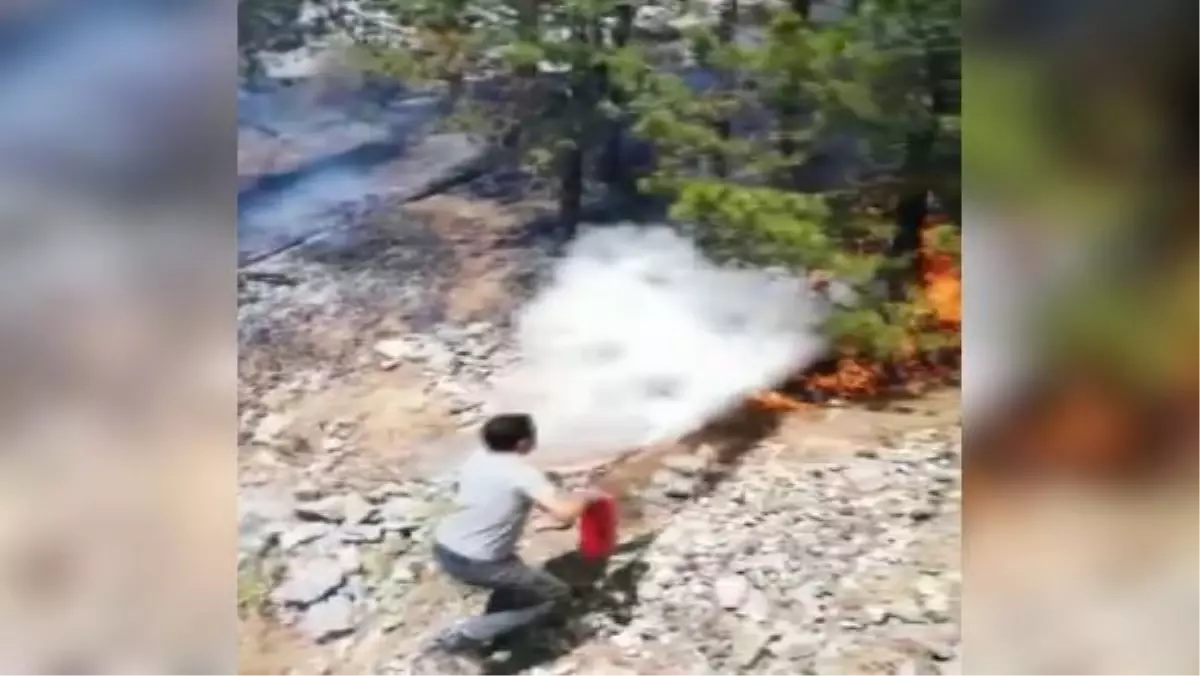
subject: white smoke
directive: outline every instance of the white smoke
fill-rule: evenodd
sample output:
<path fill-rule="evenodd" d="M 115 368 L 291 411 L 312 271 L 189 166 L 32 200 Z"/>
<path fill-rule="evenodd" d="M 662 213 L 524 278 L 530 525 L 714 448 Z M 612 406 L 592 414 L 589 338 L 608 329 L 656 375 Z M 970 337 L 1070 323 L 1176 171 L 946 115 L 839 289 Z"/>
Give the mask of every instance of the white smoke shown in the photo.
<path fill-rule="evenodd" d="M 675 438 L 697 429 L 744 396 L 773 385 L 820 356 L 826 346 L 815 328 L 828 307 L 797 278 L 764 271 L 723 268 L 705 259 L 688 239 L 667 228 L 623 225 L 591 229 L 581 234 L 558 266 L 550 284 L 519 314 L 516 337 L 524 362 L 498 386 L 492 409 L 531 411 L 539 427 L 540 456 L 558 462 L 584 461 Z"/>

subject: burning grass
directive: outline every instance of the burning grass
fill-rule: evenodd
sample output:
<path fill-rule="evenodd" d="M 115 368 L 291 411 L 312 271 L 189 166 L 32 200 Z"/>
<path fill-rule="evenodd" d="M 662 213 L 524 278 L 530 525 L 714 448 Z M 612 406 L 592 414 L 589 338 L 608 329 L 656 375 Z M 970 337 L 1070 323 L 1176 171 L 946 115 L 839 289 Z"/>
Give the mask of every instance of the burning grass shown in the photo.
<path fill-rule="evenodd" d="M 749 398 L 751 404 L 767 410 L 786 412 L 803 409 L 807 404 L 828 402 L 833 399 L 863 401 L 916 396 L 941 386 L 957 384 L 961 365 L 962 287 L 960 265 L 956 258 L 938 246 L 936 223 L 930 222 L 922 232 L 921 245 L 917 253 L 920 302 L 927 310 L 919 316 L 918 325 L 910 326 L 910 336 L 898 356 L 889 360 L 874 359 L 846 346 L 793 377 L 779 389 L 761 392 Z M 916 347 L 915 334 L 920 331 L 936 334 L 944 339 L 945 347 L 923 350 Z"/>

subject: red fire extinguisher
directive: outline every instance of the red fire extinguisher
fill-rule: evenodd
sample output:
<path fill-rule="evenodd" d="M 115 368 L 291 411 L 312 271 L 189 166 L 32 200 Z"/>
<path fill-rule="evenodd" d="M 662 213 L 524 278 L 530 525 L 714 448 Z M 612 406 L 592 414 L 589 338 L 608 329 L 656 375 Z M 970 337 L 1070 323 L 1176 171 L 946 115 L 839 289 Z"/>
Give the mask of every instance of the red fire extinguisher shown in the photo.
<path fill-rule="evenodd" d="M 579 553 L 585 559 L 592 560 L 605 559 L 613 553 L 617 540 L 617 512 L 615 500 L 610 496 L 603 496 L 593 501 L 582 514 L 579 521 Z"/>

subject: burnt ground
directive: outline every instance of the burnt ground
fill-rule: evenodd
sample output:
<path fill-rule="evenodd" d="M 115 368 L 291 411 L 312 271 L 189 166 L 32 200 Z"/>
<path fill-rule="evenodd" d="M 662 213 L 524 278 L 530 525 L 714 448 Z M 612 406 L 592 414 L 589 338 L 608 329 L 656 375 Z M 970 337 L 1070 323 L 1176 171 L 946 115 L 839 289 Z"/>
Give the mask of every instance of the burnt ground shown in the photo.
<path fill-rule="evenodd" d="M 453 452 L 437 442 L 471 430 L 472 418 L 462 416 L 458 378 L 506 361 L 505 323 L 547 265 L 553 244 L 528 235 L 549 206 L 535 202 L 506 204 L 451 194 L 369 212 L 352 228 L 245 267 L 239 309 L 243 530 L 259 567 L 243 568 L 244 604 L 240 660 L 244 672 L 402 673 L 421 638 L 480 603 L 437 576 L 423 553 L 424 525 L 401 542 L 346 544 L 348 524 L 334 525 L 315 542 L 283 550 L 270 532 L 295 540 L 307 526 L 286 518 L 296 500 L 352 501 L 352 496 L 425 504 L 435 514 L 447 494 L 428 480 L 427 461 Z M 909 663 L 950 672 L 958 636 L 944 609 L 957 602 L 957 501 L 927 503 L 942 492 L 923 466 L 940 467 L 943 445 L 957 427 L 957 399 L 948 393 L 887 409 L 815 408 L 784 416 L 751 412 L 718 423 L 688 439 L 627 460 L 610 469 L 602 483 L 621 497 L 624 551 L 601 575 L 575 566 L 572 533 L 540 532 L 528 538 L 526 554 L 581 584 L 580 601 L 561 630 L 524 638 L 491 657 L 492 673 L 731 673 L 835 673 L 891 673 Z M 308 567 L 333 555 L 350 558 L 347 581 L 325 600 L 301 610 L 279 605 L 277 585 L 312 574 Z M 446 357 L 395 360 L 380 353 L 380 341 L 428 333 L 451 346 Z M 730 611 L 707 601 L 729 573 L 732 560 L 751 591 Z M 819 611 L 787 596 L 796 583 L 838 600 Z M 478 325 L 485 350 L 459 350 L 461 328 Z M 713 465 L 680 479 L 677 458 L 698 458 Z M 904 592 L 930 569 L 939 571 L 911 601 Z M 898 624 L 885 620 L 893 601 L 913 617 Z M 247 531 L 244 518 L 257 512 L 268 531 Z M 869 591 L 835 590 L 840 575 Z M 736 554 L 752 542 L 772 543 L 754 555 Z M 349 624 L 328 637 L 320 627 L 343 620 Z M 696 539 L 700 524 L 725 536 Z M 909 512 L 936 516 L 911 526 Z M 882 508 L 866 490 L 882 491 Z M 346 602 L 355 610 L 345 618 L 338 614 Z M 780 637 L 807 636 L 798 646 Z M 865 609 L 863 593 L 881 609 Z"/>

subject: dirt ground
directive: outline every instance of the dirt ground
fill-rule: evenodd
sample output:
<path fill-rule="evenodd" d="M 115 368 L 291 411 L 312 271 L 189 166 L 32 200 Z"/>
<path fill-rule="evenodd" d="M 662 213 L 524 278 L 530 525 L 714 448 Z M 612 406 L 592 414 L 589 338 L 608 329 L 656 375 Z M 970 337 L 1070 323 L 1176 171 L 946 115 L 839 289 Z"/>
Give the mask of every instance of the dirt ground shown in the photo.
<path fill-rule="evenodd" d="M 875 446 L 907 431 L 955 424 L 959 419 L 957 391 L 946 391 L 878 410 L 854 406 L 809 409 L 776 416 L 755 412 L 735 416 L 678 443 L 665 445 L 622 460 L 610 467 L 598 483 L 619 496 L 622 540 L 631 540 L 654 529 L 653 519 L 644 518 L 637 495 L 670 454 L 715 453 L 731 462 L 801 464 L 845 457 L 862 447 Z M 389 479 L 422 460 L 412 453 L 417 446 L 407 442 L 438 431 L 438 416 L 416 406 L 422 394 L 403 373 L 382 372 L 339 390 L 324 392 L 301 404 L 299 418 L 313 425 L 330 418 L 354 417 L 363 421 L 357 456 L 346 460 L 345 471 L 358 476 L 363 487 Z M 367 630 L 335 660 L 319 656 L 304 639 L 264 617 L 252 614 L 244 620 L 239 645 L 241 673 L 297 673 L 297 669 L 329 673 L 369 673 L 382 654 L 405 654 L 422 638 Z M 409 595 L 403 610 L 411 626 L 413 617 L 426 617 L 435 625 L 448 604 L 462 604 L 464 590 L 435 576 Z M 574 549 L 577 536 L 574 530 L 546 530 L 535 520 L 523 549 L 530 561 L 543 561 Z M 588 673 L 635 673 L 617 650 L 588 643 L 571 656 L 574 663 L 588 665 Z M 669 659 L 664 659 L 661 673 L 672 673 Z"/>

